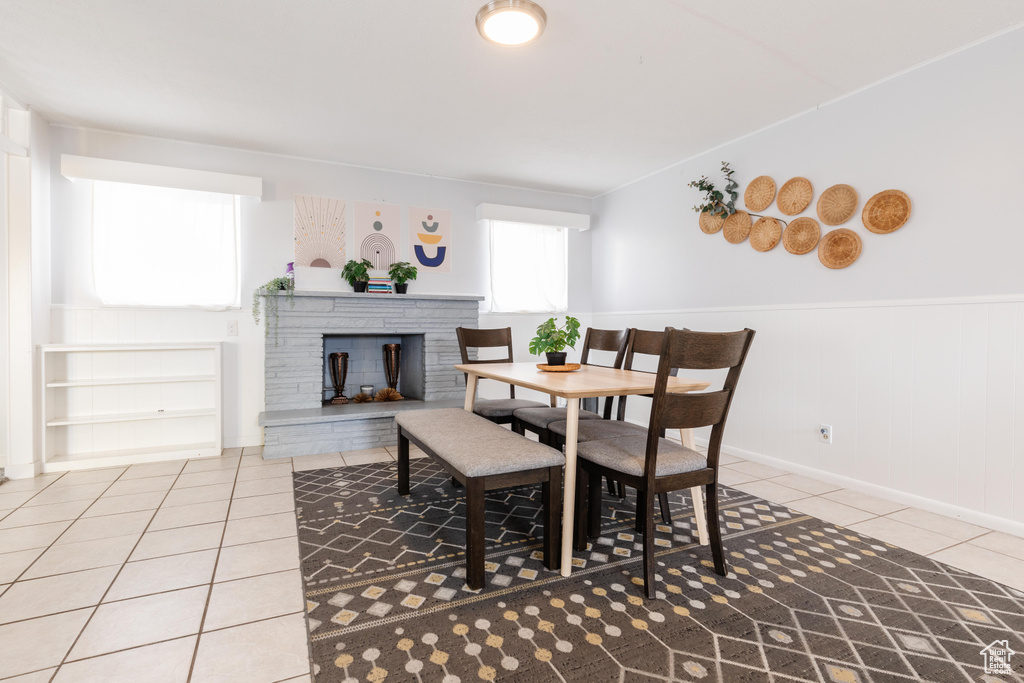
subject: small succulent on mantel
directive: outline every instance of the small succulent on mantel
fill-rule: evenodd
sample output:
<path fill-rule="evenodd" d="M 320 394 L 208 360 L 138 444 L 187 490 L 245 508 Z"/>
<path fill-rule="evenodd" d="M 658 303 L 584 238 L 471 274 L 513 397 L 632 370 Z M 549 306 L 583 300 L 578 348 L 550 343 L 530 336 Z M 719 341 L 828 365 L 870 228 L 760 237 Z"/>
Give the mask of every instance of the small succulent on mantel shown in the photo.
<path fill-rule="evenodd" d="M 735 204 L 738 198 L 737 184 L 732 177 L 734 170 L 730 168 L 730 163 L 723 160 L 721 170 L 726 180 L 725 193 L 716 189 L 714 184 L 704 175 L 699 180 L 691 181 L 687 186 L 695 188 L 704 193 L 703 202 L 693 207 L 694 211 L 698 213 L 708 213 L 713 216 L 729 216 L 736 212 Z M 726 193 L 730 196 L 729 202 L 724 201 Z"/>
<path fill-rule="evenodd" d="M 264 298 L 264 312 L 266 321 L 265 336 L 269 337 L 272 326 L 275 338 L 275 347 L 277 343 L 276 335 L 277 331 L 279 299 L 280 292 L 284 291 L 289 304 L 294 308 L 294 279 L 287 277 L 279 277 L 271 280 L 254 290 L 253 295 L 252 313 L 255 324 L 260 325 L 260 309 L 261 297 Z"/>

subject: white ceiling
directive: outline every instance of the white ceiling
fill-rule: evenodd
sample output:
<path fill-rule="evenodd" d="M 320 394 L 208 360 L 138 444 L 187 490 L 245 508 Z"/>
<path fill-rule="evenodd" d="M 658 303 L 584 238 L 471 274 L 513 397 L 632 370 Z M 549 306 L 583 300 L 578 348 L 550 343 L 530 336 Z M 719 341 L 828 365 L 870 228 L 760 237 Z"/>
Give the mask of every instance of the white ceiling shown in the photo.
<path fill-rule="evenodd" d="M 1018 0 L 811 0 L 710 2 L 693 0 L 540 0 L 548 15 L 547 31 L 534 45 L 512 50 L 488 44 L 475 32 L 474 17 L 483 0 L 5 0 L 0 5 L 0 82 L 51 121 L 344 162 L 359 165 L 559 191 L 592 196 L 935 57 L 1024 22 L 1024 4 Z"/>

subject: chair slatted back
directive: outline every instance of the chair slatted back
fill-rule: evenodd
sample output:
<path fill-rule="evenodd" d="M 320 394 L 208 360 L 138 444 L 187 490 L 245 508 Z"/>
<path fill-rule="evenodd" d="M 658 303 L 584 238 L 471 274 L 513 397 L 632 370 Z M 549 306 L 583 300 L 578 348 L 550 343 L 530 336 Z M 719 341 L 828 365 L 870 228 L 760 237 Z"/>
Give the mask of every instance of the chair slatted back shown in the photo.
<path fill-rule="evenodd" d="M 642 330 L 634 328 L 631 332 L 629 344 L 622 367 L 627 370 L 634 370 L 633 366 L 636 355 L 649 355 L 660 359 L 663 349 L 665 331 L 658 331 Z M 618 401 L 617 420 L 625 420 L 625 413 L 627 396 L 619 396 Z M 652 394 L 645 394 L 644 397 L 652 397 Z"/>
<path fill-rule="evenodd" d="M 512 335 L 511 328 L 478 329 L 459 327 L 456 330 L 463 364 L 513 363 Z M 507 351 L 506 357 L 495 359 L 470 359 L 469 349 L 484 348 L 498 348 L 505 347 Z M 515 398 L 515 387 L 509 383 L 509 392 L 510 398 Z"/>
<path fill-rule="evenodd" d="M 630 327 L 623 330 L 607 330 L 588 328 L 585 336 L 581 359 L 581 363 L 585 365 L 600 365 L 589 361 L 590 350 L 615 352 L 615 357 L 612 366 L 603 366 L 621 370 L 633 331 Z M 604 396 L 604 408 L 602 416 L 605 419 L 610 419 L 612 410 L 612 399 Z M 599 399 L 584 399 L 584 409 L 592 407 L 596 410 Z"/>
<path fill-rule="evenodd" d="M 738 332 L 714 333 L 666 328 L 649 426 L 645 468 L 645 477 L 653 485 L 659 437 L 666 429 L 689 429 L 711 426 L 712 430 L 707 456 L 709 468 L 717 469 L 724 429 L 739 378 L 755 333 L 749 328 Z M 679 370 L 708 370 L 729 369 L 721 390 L 698 393 L 667 393 L 668 378 Z"/>

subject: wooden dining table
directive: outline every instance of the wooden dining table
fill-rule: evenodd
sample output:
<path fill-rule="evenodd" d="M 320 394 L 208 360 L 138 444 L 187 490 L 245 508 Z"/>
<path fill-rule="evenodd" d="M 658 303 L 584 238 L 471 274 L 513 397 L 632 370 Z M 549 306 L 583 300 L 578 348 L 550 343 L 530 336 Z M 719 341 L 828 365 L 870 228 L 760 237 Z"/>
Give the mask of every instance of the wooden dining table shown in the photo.
<path fill-rule="evenodd" d="M 655 388 L 655 373 L 610 368 L 596 365 L 583 365 L 579 370 L 571 372 L 542 372 L 534 362 L 492 363 L 456 364 L 456 370 L 466 373 L 467 381 L 464 409 L 473 411 L 479 378 L 489 379 L 567 399 L 567 423 L 565 443 L 566 466 L 563 481 L 564 485 L 560 571 L 563 576 L 570 576 L 572 567 L 572 548 L 575 502 L 576 468 L 580 399 L 591 398 L 652 394 Z M 668 392 L 677 393 L 705 390 L 710 382 L 674 377 L 669 377 Z M 694 494 L 695 516 L 702 545 L 706 544 L 707 532 L 699 488 Z M 680 430 L 683 446 L 695 448 L 691 430 Z"/>

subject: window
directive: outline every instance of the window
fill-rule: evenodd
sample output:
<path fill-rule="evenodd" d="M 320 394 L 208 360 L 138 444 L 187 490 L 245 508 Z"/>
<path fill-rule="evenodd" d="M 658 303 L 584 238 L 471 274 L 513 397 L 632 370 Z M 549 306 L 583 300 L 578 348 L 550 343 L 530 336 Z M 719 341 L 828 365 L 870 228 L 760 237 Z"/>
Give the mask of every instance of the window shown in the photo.
<path fill-rule="evenodd" d="M 97 293 L 103 304 L 184 307 L 225 308 L 240 306 L 239 263 L 239 235 L 240 201 L 237 195 L 231 194 L 96 180 L 93 184 L 93 274 Z"/>
<path fill-rule="evenodd" d="M 567 287 L 567 229 L 553 226 L 495 220 L 490 220 L 491 312 L 565 312 L 568 307 Z"/>

